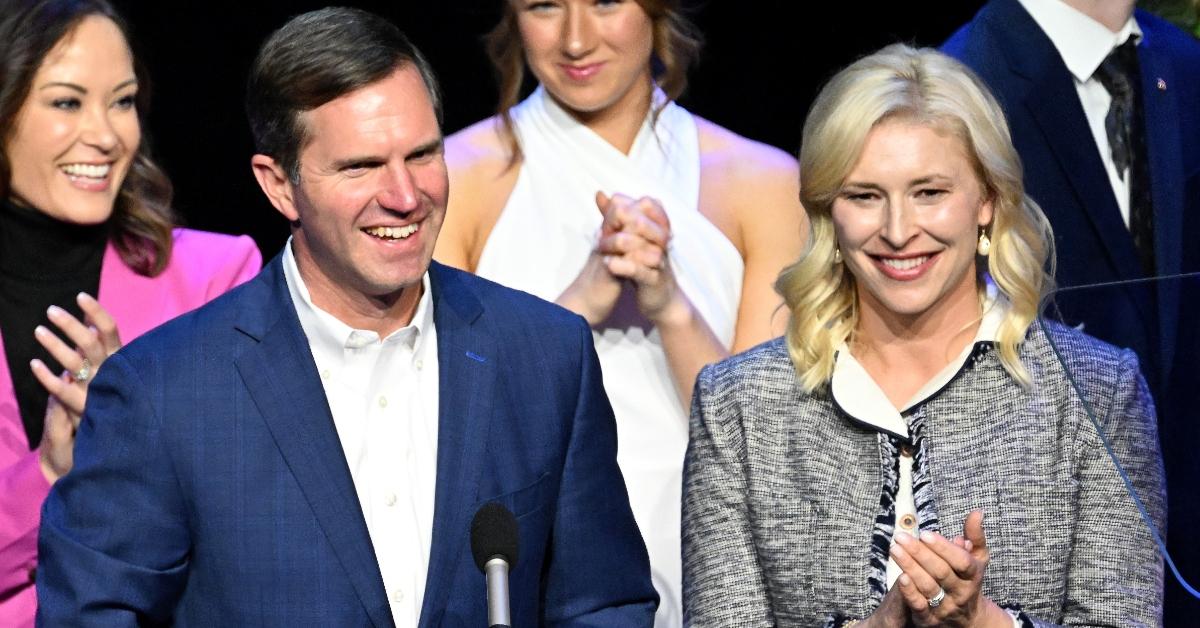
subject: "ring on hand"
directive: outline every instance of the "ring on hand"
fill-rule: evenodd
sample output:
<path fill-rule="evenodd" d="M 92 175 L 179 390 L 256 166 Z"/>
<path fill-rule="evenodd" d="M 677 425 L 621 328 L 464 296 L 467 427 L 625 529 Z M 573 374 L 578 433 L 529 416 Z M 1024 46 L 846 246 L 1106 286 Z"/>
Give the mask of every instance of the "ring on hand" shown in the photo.
<path fill-rule="evenodd" d="M 82 359 L 81 367 L 71 374 L 76 383 L 86 383 L 91 377 L 93 373 L 90 361 L 86 357 Z"/>
<path fill-rule="evenodd" d="M 941 605 L 945 597 L 946 592 L 943 588 L 939 587 L 939 591 L 936 595 L 926 600 L 930 608 L 935 608 Z"/>

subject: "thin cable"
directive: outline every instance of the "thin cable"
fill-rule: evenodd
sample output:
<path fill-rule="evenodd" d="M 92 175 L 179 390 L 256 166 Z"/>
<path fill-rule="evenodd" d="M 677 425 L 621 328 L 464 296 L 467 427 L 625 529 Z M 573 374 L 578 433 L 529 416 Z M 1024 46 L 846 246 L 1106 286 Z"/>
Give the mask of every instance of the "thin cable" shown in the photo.
<path fill-rule="evenodd" d="M 1150 517 L 1144 504 L 1116 455 L 1087 397 L 1085 396 L 1053 339 L 1052 335 L 1039 315 L 1036 320 L 1055 355 L 1064 369 L 1067 379 L 1080 399 L 1084 409 L 1093 424 L 1102 443 L 1124 484 L 1128 493 L 1132 498 L 1142 518 L 1147 525 L 1160 552 L 1178 583 L 1193 597 L 1200 599 L 1200 593 L 1188 583 L 1178 570 L 1166 547 L 1159 530 Z M 1134 283 L 1142 280 L 1131 280 L 1123 283 Z M 1190 275 L 1200 276 L 1199 272 Z"/>

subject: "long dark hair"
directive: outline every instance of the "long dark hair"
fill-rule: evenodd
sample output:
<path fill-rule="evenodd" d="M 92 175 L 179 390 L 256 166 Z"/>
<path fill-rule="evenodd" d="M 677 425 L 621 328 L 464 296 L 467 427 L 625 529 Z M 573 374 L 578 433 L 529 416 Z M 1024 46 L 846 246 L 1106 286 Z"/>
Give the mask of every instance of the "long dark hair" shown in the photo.
<path fill-rule="evenodd" d="M 31 91 L 33 79 L 48 53 L 86 17 L 97 15 L 111 20 L 130 43 L 129 30 L 124 20 L 106 0 L 0 0 L 0 139 L 6 149 L 13 136 L 16 120 Z M 166 174 L 151 160 L 149 142 L 143 137 L 119 192 L 112 215 L 109 220 L 110 238 L 124 262 L 139 274 L 152 277 L 162 272 L 170 260 L 175 222 L 171 206 L 173 191 Z M 138 86 L 137 105 L 139 120 L 144 131 L 149 102 L 149 80 L 144 69 L 135 58 L 134 65 Z M 0 151 L 0 196 L 10 198 L 12 169 L 6 151 Z"/>
<path fill-rule="evenodd" d="M 653 22 L 653 50 L 651 58 L 651 76 L 671 101 L 677 98 L 686 90 L 688 69 L 697 61 L 702 44 L 702 37 L 685 15 L 680 0 L 635 0 Z M 502 19 L 484 38 L 487 55 L 495 70 L 499 89 L 497 113 L 501 122 L 501 132 L 510 152 L 510 165 L 514 165 L 522 156 L 516 138 L 510 111 L 520 100 L 525 80 L 525 62 L 516 11 L 511 0 L 502 0 Z"/>

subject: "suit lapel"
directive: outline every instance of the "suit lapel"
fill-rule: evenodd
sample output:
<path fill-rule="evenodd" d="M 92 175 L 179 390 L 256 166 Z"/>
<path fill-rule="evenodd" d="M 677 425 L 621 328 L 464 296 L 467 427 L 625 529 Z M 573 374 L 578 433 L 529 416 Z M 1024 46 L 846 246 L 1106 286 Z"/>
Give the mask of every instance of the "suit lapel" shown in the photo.
<path fill-rule="evenodd" d="M 102 264 L 97 298 L 116 322 L 124 340 L 128 343 L 134 333 L 139 334 L 155 325 L 151 320 L 162 322 L 161 300 L 155 290 L 149 290 L 154 280 L 138 274 L 124 263 L 112 242 L 107 245 Z"/>
<path fill-rule="evenodd" d="M 1103 244 L 1111 267 L 1121 280 L 1137 279 L 1143 275 L 1133 240 L 1123 220 L 1077 92 L 1074 80 L 1054 45 L 1017 0 L 1000 0 L 989 4 L 990 30 L 1004 43 L 1002 47 L 1011 72 L 1027 81 L 1028 88 L 1024 96 L 1015 101 L 1035 123 L 1055 157 L 1088 221 Z M 1134 300 L 1142 318 L 1148 321 L 1152 318 L 1148 303 Z M 1070 237 L 1060 233 L 1057 237 Z"/>
<path fill-rule="evenodd" d="M 1066 81 L 1044 75 L 1033 88 L 1025 106 L 1042 131 L 1048 143 L 1061 165 L 1074 192 L 1096 232 L 1104 243 L 1111 264 L 1122 279 L 1134 279 L 1142 276 L 1141 267 L 1132 239 L 1123 221 L 1094 139 L 1086 123 L 1086 118 L 1070 78 Z"/>
<path fill-rule="evenodd" d="M 1175 121 L 1181 120 L 1176 93 L 1170 86 L 1177 84 L 1170 59 L 1155 42 L 1156 31 L 1151 20 L 1140 19 L 1144 34 L 1143 41 L 1138 47 L 1144 117 L 1155 224 L 1154 229 L 1156 263 L 1159 274 L 1165 276 L 1179 273 L 1181 269 L 1183 208 L 1184 204 L 1184 174 L 1182 170 L 1182 139 Z M 1169 376 L 1168 370 L 1173 361 L 1179 301 L 1179 285 L 1174 280 L 1158 284 L 1160 343 L 1164 379 Z"/>
<path fill-rule="evenodd" d="M 483 309 L 478 299 L 464 283 L 459 272 L 433 262 L 430 272 L 438 346 L 439 372 L 439 422 L 435 505 L 430 563 L 420 622 L 421 627 L 437 626 L 446 608 L 450 584 L 465 547 L 469 544 L 468 528 L 476 503 L 477 489 L 489 428 L 499 356 L 493 339 L 480 319 Z"/>
<path fill-rule="evenodd" d="M 283 276 L 281 258 L 277 257 L 254 282 L 259 307 L 244 307 L 236 328 L 260 342 L 237 359 L 237 368 L 280 451 L 359 598 L 375 626 L 394 626 L 374 551 L 353 483 L 307 340 L 300 325 Z"/>

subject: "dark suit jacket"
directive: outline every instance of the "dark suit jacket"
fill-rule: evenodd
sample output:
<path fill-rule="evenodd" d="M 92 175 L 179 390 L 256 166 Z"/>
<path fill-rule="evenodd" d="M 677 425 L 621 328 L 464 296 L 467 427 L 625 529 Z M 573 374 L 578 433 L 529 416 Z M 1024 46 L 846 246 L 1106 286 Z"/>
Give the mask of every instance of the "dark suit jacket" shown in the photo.
<path fill-rule="evenodd" d="M 324 393 L 277 258 L 255 279 L 205 307 L 146 334 L 109 359 L 90 388 L 88 409 L 78 436 L 75 469 L 55 486 L 45 506 L 39 549 L 39 624 L 117 626 L 174 621 L 177 625 L 388 626 L 394 625 L 368 532 Z M 520 559 L 510 578 L 513 625 L 650 626 L 656 605 L 647 558 L 616 462 L 615 426 L 587 325 L 561 308 L 435 263 L 430 270 L 438 344 L 440 403 L 434 531 L 420 626 L 486 626 L 485 583 L 471 558 L 468 529 L 475 510 L 486 501 L 501 501 L 519 518 Z"/>
<path fill-rule="evenodd" d="M 1023 165 L 1027 192 L 1039 203 L 1053 225 L 1057 250 L 1057 280 L 1062 287 L 1137 278 L 1143 274 L 1128 230 L 1123 223 L 1071 76 L 1053 44 L 1017 0 L 992 0 L 942 48 L 977 71 L 1003 105 Z M 1156 399 L 1168 482 L 1170 549 L 1185 577 L 1200 578 L 1200 540 L 1194 532 L 1200 524 L 1200 503 L 1191 497 L 1200 478 L 1200 424 L 1196 420 L 1200 393 L 1200 279 L 1060 294 L 1057 300 L 1068 322 L 1083 322 L 1089 334 L 1136 351 Z M 1144 34 L 1138 49 L 1143 107 L 1155 223 L 1155 255 L 1159 275 L 1200 271 L 1200 42 L 1153 15 L 1139 10 L 1134 15 Z M 1172 581 L 1168 581 L 1164 625 L 1192 625 L 1200 605 Z"/>
<path fill-rule="evenodd" d="M 982 77 L 999 100 L 1008 118 L 1014 143 L 1023 161 L 1027 191 L 1049 217 L 1056 234 L 1058 284 L 1065 287 L 1143 277 L 1130 233 L 1123 222 L 1071 76 L 1053 44 L 1017 0 L 992 0 L 942 47 L 944 51 L 962 60 Z M 1156 268 L 1161 276 L 1199 268 L 1193 255 L 1200 224 L 1200 120 L 1200 42 L 1148 13 L 1139 10 L 1135 16 L 1145 35 L 1138 49 L 1142 78 L 1141 87 L 1154 212 Z M 1179 283 L 1168 283 L 1149 289 L 1107 289 L 1084 295 L 1062 295 L 1059 301 L 1069 322 L 1084 322 L 1088 334 L 1136 350 L 1152 388 L 1161 393 L 1169 377 L 1181 322 Z"/>

